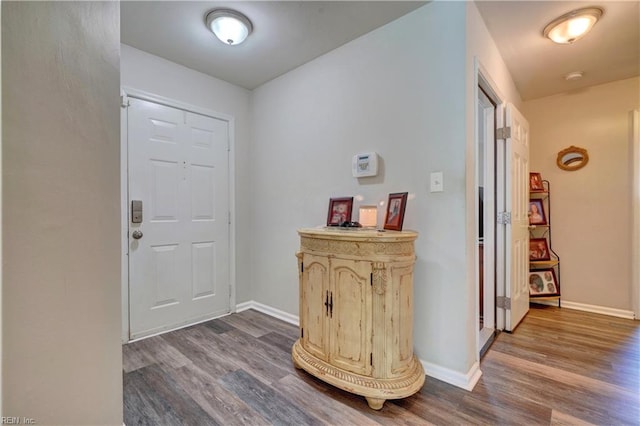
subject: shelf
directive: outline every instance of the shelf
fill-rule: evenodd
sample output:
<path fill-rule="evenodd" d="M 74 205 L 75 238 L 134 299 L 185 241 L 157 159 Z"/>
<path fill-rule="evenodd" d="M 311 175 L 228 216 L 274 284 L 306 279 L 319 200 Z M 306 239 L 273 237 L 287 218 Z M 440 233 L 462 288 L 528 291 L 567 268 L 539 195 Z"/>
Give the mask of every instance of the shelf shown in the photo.
<path fill-rule="evenodd" d="M 530 296 L 529 300 L 531 304 L 545 305 L 549 305 L 553 301 L 557 302 L 557 306 L 560 307 L 561 305 L 561 296 L 559 295 L 554 295 L 552 296 Z"/>
<path fill-rule="evenodd" d="M 559 295 L 547 296 L 534 296 L 530 295 L 529 299 L 530 303 L 534 303 L 546 305 L 551 301 L 557 301 L 558 305 L 559 308 L 560 306 L 561 300 L 561 296 Z"/>
<path fill-rule="evenodd" d="M 530 191 L 530 198 L 536 199 L 539 198 L 546 198 L 549 194 L 549 192 L 547 191 Z"/>
<path fill-rule="evenodd" d="M 559 260 L 549 260 L 547 261 L 530 261 L 530 269 L 541 269 L 553 267 L 559 264 Z"/>
<path fill-rule="evenodd" d="M 549 228 L 550 225 L 528 225 L 529 230 L 535 230 L 537 228 Z"/>

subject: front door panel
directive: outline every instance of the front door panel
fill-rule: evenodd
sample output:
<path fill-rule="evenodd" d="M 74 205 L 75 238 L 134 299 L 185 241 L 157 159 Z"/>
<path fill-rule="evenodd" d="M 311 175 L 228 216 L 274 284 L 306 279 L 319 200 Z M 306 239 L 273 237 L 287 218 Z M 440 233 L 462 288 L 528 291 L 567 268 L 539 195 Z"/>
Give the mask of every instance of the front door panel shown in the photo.
<path fill-rule="evenodd" d="M 229 257 L 228 122 L 137 99 L 131 99 L 128 111 L 129 180 L 129 204 L 134 200 L 142 201 L 142 222 L 129 224 L 130 326 L 130 338 L 136 338 L 229 312 Z"/>

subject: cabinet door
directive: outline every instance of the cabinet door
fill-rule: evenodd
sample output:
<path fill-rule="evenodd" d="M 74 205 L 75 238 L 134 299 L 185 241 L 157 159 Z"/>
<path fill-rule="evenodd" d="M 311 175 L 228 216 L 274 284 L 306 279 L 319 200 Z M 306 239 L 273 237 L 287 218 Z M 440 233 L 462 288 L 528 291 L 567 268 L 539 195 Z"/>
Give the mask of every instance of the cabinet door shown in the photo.
<path fill-rule="evenodd" d="M 330 284 L 333 307 L 330 313 L 331 318 L 330 343 L 330 362 L 337 367 L 357 374 L 368 375 L 371 371 L 371 341 L 372 337 L 371 312 L 372 301 L 371 272 L 371 262 L 332 259 Z"/>
<path fill-rule="evenodd" d="M 324 303 L 329 297 L 329 271 L 328 258 L 310 255 L 305 253 L 303 257 L 303 270 L 300 285 L 300 311 L 301 343 L 306 350 L 321 360 L 328 361 L 328 351 L 329 341 L 328 334 L 329 312 Z"/>
<path fill-rule="evenodd" d="M 391 304 L 390 308 L 391 316 L 391 329 L 388 338 L 388 348 L 391 348 L 391 377 L 401 374 L 408 368 L 413 357 L 413 264 L 412 262 L 407 264 L 397 264 L 391 267 L 391 281 L 393 284 L 391 295 Z"/>

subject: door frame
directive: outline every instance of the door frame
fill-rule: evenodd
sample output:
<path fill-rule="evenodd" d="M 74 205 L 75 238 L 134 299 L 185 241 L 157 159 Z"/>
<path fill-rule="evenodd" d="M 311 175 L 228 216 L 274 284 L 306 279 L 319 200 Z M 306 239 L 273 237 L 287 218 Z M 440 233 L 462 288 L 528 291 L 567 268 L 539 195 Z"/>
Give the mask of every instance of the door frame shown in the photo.
<path fill-rule="evenodd" d="M 631 285 L 632 301 L 632 307 L 634 314 L 636 320 L 640 320 L 640 111 L 636 109 L 629 112 L 629 133 L 630 143 L 632 150 L 632 206 L 632 245 L 631 249 L 632 261 L 632 281 Z"/>
<path fill-rule="evenodd" d="M 495 215 L 496 175 L 495 153 L 496 144 L 495 129 L 497 106 L 492 98 L 484 92 L 480 84 L 476 101 L 477 114 L 476 145 L 475 149 L 476 159 L 476 186 L 478 191 L 483 187 L 483 198 L 481 203 L 477 200 L 477 218 L 482 213 L 483 219 L 482 226 L 479 220 L 476 221 L 476 234 L 479 248 L 480 244 L 480 232 L 482 232 L 482 255 L 478 254 L 478 263 L 483 265 L 479 270 L 477 282 L 479 299 L 478 309 L 483 311 L 483 326 L 479 331 L 479 338 L 477 342 L 477 350 L 482 354 L 485 347 L 489 346 L 496 332 L 495 321 L 496 317 L 495 306 L 495 294 L 496 272 L 495 249 L 496 245 L 495 238 L 496 224 L 494 220 Z M 482 168 L 483 176 L 478 175 Z M 482 287 L 478 284 L 482 282 Z"/>
<path fill-rule="evenodd" d="M 121 336 L 122 344 L 130 341 L 129 334 L 130 330 L 129 311 L 129 244 L 128 167 L 128 123 L 126 106 L 128 98 L 135 98 L 229 122 L 229 135 L 228 168 L 230 225 L 229 226 L 229 275 L 230 283 L 229 304 L 230 312 L 236 312 L 236 258 L 235 249 L 236 231 L 235 184 L 235 120 L 233 116 L 140 90 L 125 86 L 121 88 L 121 151 L 120 155 L 121 161 L 121 179 L 120 183 L 121 195 L 121 291 L 122 296 L 121 309 L 122 323 Z M 172 330 L 163 330 L 162 333 L 168 332 Z"/>
<path fill-rule="evenodd" d="M 497 166 L 504 163 L 504 155 L 501 156 L 500 141 L 495 136 L 495 130 L 501 126 L 503 120 L 502 116 L 506 99 L 501 93 L 487 70 L 478 58 L 474 56 L 474 84 L 473 88 L 474 110 L 474 142 L 476 148 L 478 143 L 478 107 L 477 103 L 480 87 L 491 100 L 496 103 L 494 136 L 495 142 L 495 172 L 494 181 L 496 197 L 491 200 L 496 206 L 494 211 L 496 215 L 500 208 L 504 208 L 504 169 Z M 489 250 L 495 250 L 495 280 L 496 286 L 494 296 L 494 307 L 495 315 L 494 322 L 495 330 L 503 330 L 505 323 L 504 310 L 500 310 L 495 303 L 495 298 L 505 294 L 504 264 L 505 260 L 504 235 L 503 227 L 495 226 L 495 238 Z M 475 271 L 474 302 L 475 310 L 474 327 L 477 347 L 481 339 L 480 332 L 477 325 L 479 320 L 479 256 L 478 251 L 475 247 L 477 240 L 474 235 L 473 241 L 474 247 Z M 474 175 L 474 217 L 478 218 L 479 203 L 475 192 L 479 183 L 477 177 L 477 154 L 474 163 L 476 168 Z M 476 360 L 480 361 L 480 347 L 476 352 Z M 495 224 L 496 218 L 485 217 L 483 221 L 493 220 Z M 487 202 L 485 193 L 485 203 Z M 484 246 L 486 251 L 488 246 Z"/>

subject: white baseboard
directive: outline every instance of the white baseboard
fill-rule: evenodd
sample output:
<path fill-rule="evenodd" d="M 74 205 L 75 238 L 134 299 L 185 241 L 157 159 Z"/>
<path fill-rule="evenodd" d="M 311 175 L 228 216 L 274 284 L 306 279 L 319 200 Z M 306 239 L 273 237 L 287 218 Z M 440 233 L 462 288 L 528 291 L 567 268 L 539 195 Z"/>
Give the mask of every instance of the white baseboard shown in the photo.
<path fill-rule="evenodd" d="M 636 319 L 633 311 L 628 310 L 624 310 L 596 305 L 592 305 L 569 301 L 561 300 L 561 307 L 563 308 L 576 310 L 617 317 L 627 319 Z M 531 299 L 531 303 L 553 306 L 558 306 L 558 302 L 555 300 L 541 300 Z"/>
<path fill-rule="evenodd" d="M 421 360 L 426 375 L 471 392 L 479 380 L 482 374 L 480 367 L 478 362 L 475 362 L 466 374 Z"/>
<path fill-rule="evenodd" d="M 466 390 L 471 391 L 479 380 L 482 374 L 479 367 L 479 363 L 476 362 L 466 374 L 465 374 L 434 364 L 421 360 L 426 375 Z M 236 305 L 236 312 L 241 312 L 249 309 L 253 309 L 294 325 L 299 325 L 299 317 L 269 306 L 253 301 L 248 301 Z"/>
<path fill-rule="evenodd" d="M 267 305 L 262 304 L 255 301 L 248 301 L 236 305 L 236 312 L 241 312 L 249 309 L 253 309 L 288 323 L 298 326 L 299 324 L 299 317 L 297 316 L 272 307 Z"/>
<path fill-rule="evenodd" d="M 628 319 L 635 319 L 634 312 L 629 310 L 624 310 L 601 306 L 585 304 L 581 303 L 566 301 L 563 300 L 561 303 L 562 308 L 565 308 L 583 311 L 611 316 Z"/>
<path fill-rule="evenodd" d="M 254 302 L 252 301 L 247 301 L 249 302 L 245 302 L 237 304 L 236 307 L 235 312 L 238 313 L 252 308 Z"/>
<path fill-rule="evenodd" d="M 627 319 L 636 319 L 634 312 L 621 309 L 609 308 L 605 306 L 591 305 L 587 305 L 586 303 L 570 302 L 566 300 L 562 300 L 560 305 L 564 309 L 574 309 L 577 311 L 591 312 L 592 313 Z M 558 300 L 551 300 L 531 299 L 531 303 L 536 303 L 540 305 L 558 306 Z"/>

